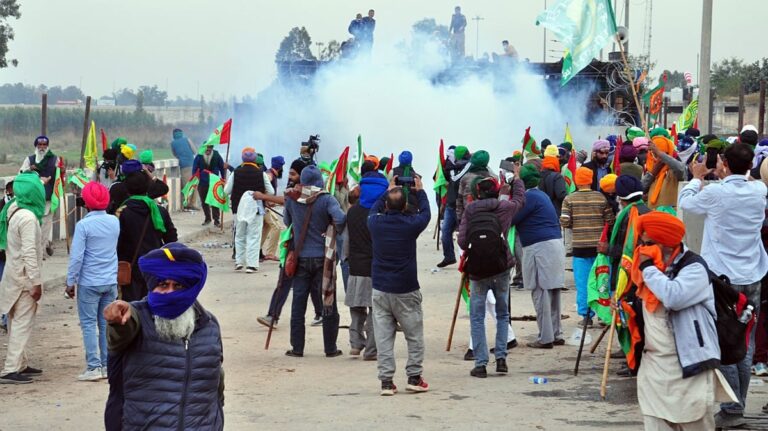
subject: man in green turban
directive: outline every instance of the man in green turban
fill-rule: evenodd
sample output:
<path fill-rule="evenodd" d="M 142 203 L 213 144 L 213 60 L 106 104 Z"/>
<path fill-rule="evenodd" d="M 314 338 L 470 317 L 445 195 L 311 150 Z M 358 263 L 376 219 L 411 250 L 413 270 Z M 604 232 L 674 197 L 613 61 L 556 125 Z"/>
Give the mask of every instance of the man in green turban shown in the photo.
<path fill-rule="evenodd" d="M 3 282 L 0 286 L 0 313 L 8 316 L 8 334 L 6 358 L 0 374 L 0 383 L 15 384 L 33 383 L 30 376 L 39 375 L 42 371 L 28 366 L 26 348 L 32 332 L 37 306 L 42 294 L 42 250 L 40 246 L 42 233 L 41 226 L 46 209 L 45 190 L 39 174 L 32 172 L 18 174 L 14 181 L 14 198 L 5 205 L 0 213 L 0 249 L 6 250 L 6 267 Z"/>
<path fill-rule="evenodd" d="M 479 150 L 472 154 L 470 159 L 468 171 L 461 179 L 459 185 L 456 203 L 456 210 L 457 224 L 459 224 L 465 208 L 472 199 L 472 195 L 471 186 L 478 177 L 484 178 L 494 176 L 488 169 L 488 165 L 490 156 L 488 152 L 484 150 Z"/>

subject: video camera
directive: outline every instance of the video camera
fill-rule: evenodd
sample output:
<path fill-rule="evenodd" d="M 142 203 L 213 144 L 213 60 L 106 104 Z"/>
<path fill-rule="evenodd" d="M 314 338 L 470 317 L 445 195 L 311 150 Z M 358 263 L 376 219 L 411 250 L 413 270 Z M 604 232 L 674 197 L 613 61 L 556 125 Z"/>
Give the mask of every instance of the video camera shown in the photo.
<path fill-rule="evenodd" d="M 99 167 L 99 170 L 103 170 L 105 171 L 112 170 L 116 170 L 117 166 L 117 162 L 114 160 L 104 160 Z"/>
<path fill-rule="evenodd" d="M 413 177 L 409 176 L 397 176 L 395 179 L 395 184 L 396 186 L 407 187 L 415 187 L 415 180 Z"/>
<path fill-rule="evenodd" d="M 319 135 L 310 135 L 308 141 L 304 143 L 308 148 L 309 152 L 312 154 L 317 153 L 319 150 L 319 145 L 321 140 Z"/>

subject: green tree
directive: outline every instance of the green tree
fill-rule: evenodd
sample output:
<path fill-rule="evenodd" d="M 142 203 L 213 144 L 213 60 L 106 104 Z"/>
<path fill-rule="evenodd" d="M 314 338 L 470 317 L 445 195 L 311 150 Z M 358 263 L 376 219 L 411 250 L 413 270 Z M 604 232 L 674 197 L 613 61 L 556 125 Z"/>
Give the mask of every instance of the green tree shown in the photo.
<path fill-rule="evenodd" d="M 144 92 L 140 89 L 137 94 L 136 101 L 136 108 L 135 113 L 139 114 L 144 112 Z"/>
<path fill-rule="evenodd" d="M 276 61 L 280 62 L 306 60 L 316 60 L 316 57 L 312 54 L 311 49 L 312 43 L 311 38 L 305 27 L 294 27 L 282 41 L 276 54 Z"/>
<path fill-rule="evenodd" d="M 159 90 L 157 85 L 150 86 L 147 85 L 139 87 L 139 91 L 143 94 L 144 100 L 144 105 L 149 106 L 165 106 L 166 101 L 168 97 L 167 92 Z"/>
<path fill-rule="evenodd" d="M 10 18 L 20 19 L 21 15 L 19 5 L 16 0 L 0 0 L 0 68 L 4 68 L 8 67 L 9 61 L 14 67 L 18 65 L 18 60 L 14 59 L 8 60 L 7 55 L 9 50 L 8 43 L 15 38 L 15 34 L 9 22 Z"/>
<path fill-rule="evenodd" d="M 123 106 L 127 106 L 136 105 L 137 99 L 137 95 L 131 89 L 124 88 L 113 95 L 115 99 L 116 105 Z"/>
<path fill-rule="evenodd" d="M 438 24 L 434 18 L 425 18 L 413 24 L 412 28 L 413 32 L 425 34 L 447 44 L 450 39 L 450 34 L 448 26 L 444 25 Z"/>

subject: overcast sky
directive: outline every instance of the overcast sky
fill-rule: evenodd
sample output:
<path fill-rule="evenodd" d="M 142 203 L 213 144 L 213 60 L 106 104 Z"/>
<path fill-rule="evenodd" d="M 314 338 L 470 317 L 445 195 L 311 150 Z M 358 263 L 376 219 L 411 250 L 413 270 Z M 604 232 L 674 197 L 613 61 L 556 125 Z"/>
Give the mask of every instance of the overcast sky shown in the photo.
<path fill-rule="evenodd" d="M 19 67 L 0 70 L 1 82 L 55 85 L 82 85 L 84 92 L 95 97 L 111 94 L 114 89 L 154 83 L 174 96 L 197 97 L 198 91 L 208 98 L 254 95 L 275 77 L 274 55 L 281 40 L 293 26 L 306 26 L 314 42 L 347 39 L 347 24 L 357 12 L 366 13 L 370 7 L 376 10 L 375 44 L 394 44 L 407 38 L 412 24 L 425 17 L 435 17 L 440 23 L 448 24 L 455 5 L 461 5 L 467 18 L 481 15 L 479 45 L 480 52 L 500 51 L 500 40 L 509 39 L 523 57 L 540 62 L 543 56 L 543 30 L 535 25 L 535 18 L 544 8 L 545 0 L 474 0 L 467 2 L 452 0 L 328 0 L 216 0 L 20 0 L 22 19 L 11 22 L 17 38 L 11 43 L 9 57 L 19 59 Z M 660 68 L 696 73 L 696 58 L 700 48 L 701 0 L 657 1 L 653 3 L 651 55 Z M 768 0 L 740 0 L 736 2 L 715 1 L 712 56 L 714 61 L 733 56 L 754 60 L 768 56 L 768 44 L 764 43 L 764 21 L 768 13 Z M 642 49 L 646 23 L 646 0 L 630 0 L 630 51 L 637 53 Z M 475 54 L 476 23 L 470 20 L 467 30 L 467 54 Z M 620 0 L 617 15 L 618 24 L 623 24 L 624 0 Z"/>

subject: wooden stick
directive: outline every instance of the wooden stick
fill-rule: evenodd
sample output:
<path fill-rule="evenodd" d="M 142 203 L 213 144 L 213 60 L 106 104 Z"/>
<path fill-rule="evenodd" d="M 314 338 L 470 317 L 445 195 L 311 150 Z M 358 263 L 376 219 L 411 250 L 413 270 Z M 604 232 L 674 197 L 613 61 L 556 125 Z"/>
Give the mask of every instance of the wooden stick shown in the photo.
<path fill-rule="evenodd" d="M 449 335 L 446 348 L 446 351 L 450 351 L 458 312 L 459 307 L 463 288 L 466 277 L 466 275 L 462 273 L 462 274 L 456 299 L 453 314 Z"/>
<path fill-rule="evenodd" d="M 282 291 L 283 285 L 285 282 L 285 271 L 283 267 L 280 267 L 279 274 L 278 282 L 274 292 L 273 296 L 276 300 L 275 304 L 275 308 L 272 310 L 272 314 L 269 328 L 265 345 L 265 350 L 269 349 L 272 333 L 274 329 L 274 325 L 278 322 L 280 311 L 278 305 L 278 299 Z"/>
<path fill-rule="evenodd" d="M 583 350 L 584 344 L 584 340 L 586 336 L 587 332 L 587 323 L 588 317 L 584 317 L 583 329 L 578 352 L 575 365 L 574 372 L 574 376 L 578 375 L 579 366 Z"/>
<path fill-rule="evenodd" d="M 597 339 L 593 344 L 590 349 L 590 353 L 593 354 L 597 348 L 604 337 L 607 331 L 611 328 L 610 326 L 606 326 L 601 333 Z"/>
<path fill-rule="evenodd" d="M 643 129 L 646 135 L 648 134 L 648 126 L 645 120 L 644 112 L 638 98 L 637 92 L 631 70 L 625 55 L 623 44 L 619 39 L 618 33 L 616 37 L 623 63 L 624 63 L 625 69 L 626 74 L 629 81 L 633 96 Z"/>
<path fill-rule="evenodd" d="M 228 166 L 229 158 L 229 154 L 230 150 L 231 142 L 227 143 L 227 147 L 225 159 L 225 164 L 227 164 Z M 221 230 L 223 233 L 224 229 L 224 212 L 226 211 L 221 210 L 220 213 Z M 225 168 L 224 178 L 226 181 L 226 177 L 228 172 L 227 168 Z"/>
<path fill-rule="evenodd" d="M 81 169 L 85 167 L 84 154 L 90 125 L 89 123 L 90 117 L 91 97 L 87 96 L 86 100 L 86 104 L 84 118 L 84 123 L 82 140 L 81 147 L 79 166 Z"/>
<path fill-rule="evenodd" d="M 64 219 L 64 223 L 63 227 L 65 231 L 65 237 L 67 249 L 67 254 L 70 255 L 71 243 L 71 237 L 69 236 L 68 225 L 68 221 L 69 215 L 67 199 L 66 186 L 66 163 L 64 158 L 60 156 L 60 162 L 61 166 L 60 170 L 60 174 L 62 185 L 62 190 L 64 190 L 63 196 L 60 197 L 60 201 L 63 203 Z"/>
<path fill-rule="evenodd" d="M 48 110 L 47 101 L 47 93 L 42 93 L 41 114 L 41 135 L 47 135 L 47 114 Z"/>
<path fill-rule="evenodd" d="M 605 359 L 600 391 L 601 398 L 605 400 L 606 396 L 607 380 L 608 378 L 611 349 L 613 338 L 615 331 L 611 330 L 609 334 L 608 339 L 608 345 L 606 349 Z M 613 308 L 611 323 L 609 328 L 613 328 L 615 325 L 617 317 L 617 311 Z"/>

